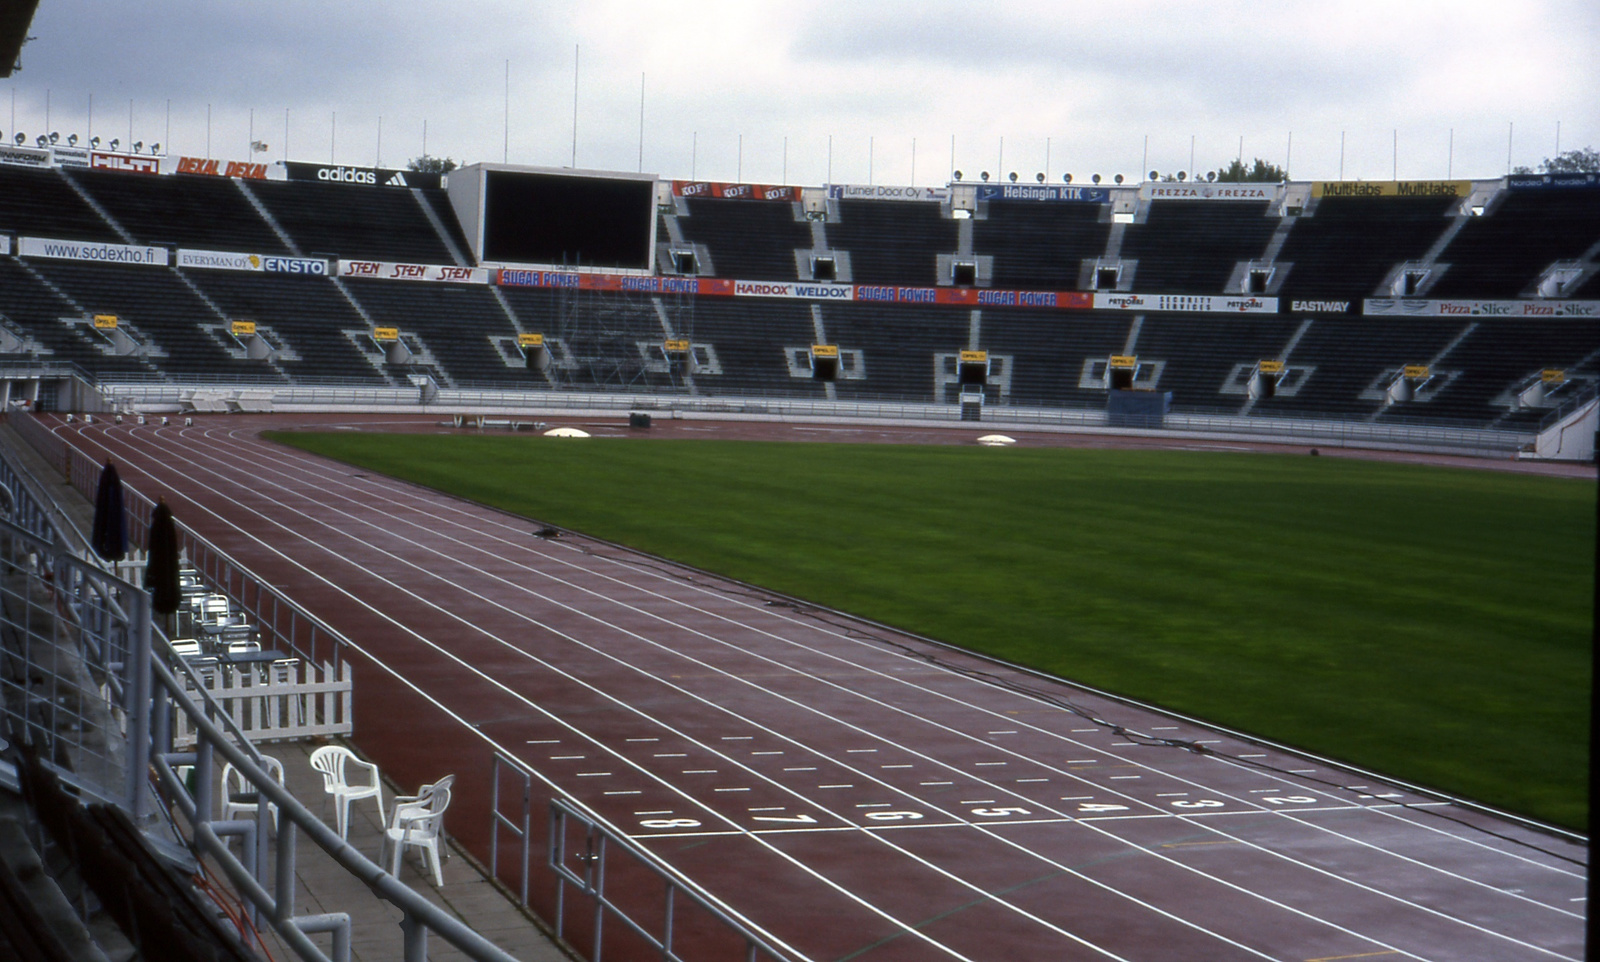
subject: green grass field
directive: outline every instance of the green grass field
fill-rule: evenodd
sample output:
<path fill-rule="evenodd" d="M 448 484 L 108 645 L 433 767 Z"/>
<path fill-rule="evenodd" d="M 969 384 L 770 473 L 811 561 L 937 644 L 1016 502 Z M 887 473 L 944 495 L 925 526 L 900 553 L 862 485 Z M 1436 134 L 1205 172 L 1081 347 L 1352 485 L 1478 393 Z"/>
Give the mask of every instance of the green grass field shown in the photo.
<path fill-rule="evenodd" d="M 341 433 L 274 435 L 308 450 L 671 558 L 1349 762 L 1568 827 L 1586 827 L 1595 490 L 1593 482 L 1303 456 L 1155 451 L 545 439 Z"/>

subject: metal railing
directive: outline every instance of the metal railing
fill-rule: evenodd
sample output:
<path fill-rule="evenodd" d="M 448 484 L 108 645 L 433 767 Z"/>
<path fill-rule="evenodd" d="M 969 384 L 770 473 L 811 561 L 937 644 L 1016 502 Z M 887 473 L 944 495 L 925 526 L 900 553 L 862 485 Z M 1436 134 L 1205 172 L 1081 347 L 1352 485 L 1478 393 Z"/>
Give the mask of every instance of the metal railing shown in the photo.
<path fill-rule="evenodd" d="M 739 418 L 961 423 L 961 407 L 958 403 L 913 402 L 902 397 L 858 395 L 848 400 L 828 400 L 785 392 L 746 391 L 736 395 L 690 395 L 663 391 L 545 390 L 459 387 L 439 390 L 424 403 L 417 388 L 392 388 L 345 384 L 298 383 L 273 388 L 272 404 L 277 408 L 348 411 L 406 409 L 440 413 L 463 412 L 550 413 L 604 411 L 646 411 L 664 414 Z M 1494 430 L 1467 423 L 1394 416 L 1374 421 L 1312 416 L 1244 416 L 1232 411 L 1179 408 L 1166 415 L 1156 429 L 1174 434 L 1203 434 L 1295 443 L 1304 441 L 1334 445 L 1439 448 L 1486 456 L 1510 456 L 1534 440 L 1536 430 Z M 990 403 L 982 416 L 985 423 L 1047 429 L 1125 431 L 1126 427 L 1112 424 L 1103 408 L 1044 407 Z M 121 407 L 177 405 L 195 385 L 114 383 L 102 389 Z"/>
<path fill-rule="evenodd" d="M 574 798 L 560 794 L 550 800 L 545 860 L 556 882 L 552 908 L 554 934 L 596 962 L 604 962 L 607 945 L 626 932 L 637 943 L 624 949 L 673 962 L 700 959 L 789 962 L 805 958 L 643 848 L 602 817 Z M 517 760 L 496 751 L 493 772 L 493 824 L 491 828 L 491 870 L 500 878 L 499 837 L 508 832 L 519 847 L 518 864 L 514 866 L 523 904 L 529 907 L 528 884 L 533 866 L 533 771 Z M 607 889 L 608 866 L 620 869 L 630 881 L 622 893 Z M 501 807 L 503 798 L 512 798 L 516 805 L 509 813 Z M 502 792 L 502 780 L 509 780 L 508 791 Z"/>

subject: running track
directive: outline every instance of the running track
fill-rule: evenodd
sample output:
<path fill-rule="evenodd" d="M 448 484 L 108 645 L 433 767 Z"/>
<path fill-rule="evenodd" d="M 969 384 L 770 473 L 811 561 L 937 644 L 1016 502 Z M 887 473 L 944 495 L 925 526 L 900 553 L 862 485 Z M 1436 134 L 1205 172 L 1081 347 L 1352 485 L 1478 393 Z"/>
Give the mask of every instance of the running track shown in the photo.
<path fill-rule="evenodd" d="M 403 787 L 458 774 L 449 830 L 481 858 L 487 853 L 490 757 L 496 748 L 536 771 L 534 823 L 540 832 L 540 798 L 558 789 L 585 803 L 728 904 L 795 956 L 818 960 L 1278 960 L 1413 959 L 1474 961 L 1582 959 L 1586 846 L 1200 726 L 571 535 L 542 540 L 533 523 L 262 442 L 255 432 L 312 418 L 198 418 L 194 427 L 55 426 L 94 459 L 116 458 L 127 484 L 172 503 L 176 516 L 355 642 L 357 743 Z M 530 899 L 549 918 L 552 888 L 541 876 Z"/>

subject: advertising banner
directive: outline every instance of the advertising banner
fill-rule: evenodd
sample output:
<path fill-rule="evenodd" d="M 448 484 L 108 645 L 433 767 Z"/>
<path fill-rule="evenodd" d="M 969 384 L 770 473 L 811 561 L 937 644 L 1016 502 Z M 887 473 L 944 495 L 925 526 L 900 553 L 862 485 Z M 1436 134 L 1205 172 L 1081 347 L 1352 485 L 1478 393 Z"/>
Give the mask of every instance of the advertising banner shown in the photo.
<path fill-rule="evenodd" d="M 375 340 L 382 342 L 390 342 L 399 340 L 399 332 L 398 328 L 392 327 L 375 327 L 372 335 Z"/>
<path fill-rule="evenodd" d="M 1290 300 L 1288 309 L 1293 313 L 1335 313 L 1342 314 L 1357 313 L 1358 302 L 1345 301 L 1296 300 Z"/>
<path fill-rule="evenodd" d="M 977 186 L 977 199 L 981 201 L 1002 200 L 1103 203 L 1109 200 L 1110 190 L 1102 187 L 1083 187 L 1066 185 L 982 184 Z"/>
<path fill-rule="evenodd" d="M 540 270 L 534 269 L 499 269 L 496 273 L 496 283 L 501 286 L 526 287 L 565 288 L 592 290 L 636 291 L 656 293 L 727 295 L 732 293 L 733 280 L 705 278 L 667 277 Z"/>
<path fill-rule="evenodd" d="M 294 181 L 309 181 L 344 184 L 355 186 L 385 186 L 389 187 L 439 189 L 442 183 L 442 174 L 385 168 L 376 168 L 318 164 L 301 162 L 283 162 L 287 179 Z"/>
<path fill-rule="evenodd" d="M 687 353 L 691 347 L 691 342 L 687 339 L 665 339 L 663 342 L 663 351 L 669 354 L 680 354 Z"/>
<path fill-rule="evenodd" d="M 188 249 L 178 249 L 175 253 L 175 266 L 181 268 L 190 268 L 247 271 L 264 271 L 263 258 L 257 254 Z"/>
<path fill-rule="evenodd" d="M 339 260 L 338 276 L 376 279 L 477 284 L 487 284 L 489 280 L 489 269 L 478 267 L 461 267 L 450 265 L 431 265 L 349 260 Z"/>
<path fill-rule="evenodd" d="M 1278 298 L 1240 295 L 1147 295 L 1123 293 L 1096 292 L 1093 299 L 1096 310 L 1118 310 L 1143 312 L 1230 313 L 1278 313 Z"/>
<path fill-rule="evenodd" d="M 1471 180 L 1452 180 L 1448 181 L 1339 181 L 1335 182 L 1317 181 L 1312 184 L 1312 197 L 1468 197 L 1473 189 Z"/>
<path fill-rule="evenodd" d="M 1221 201 L 1271 201 L 1276 199 L 1280 188 L 1278 184 L 1208 183 L 1152 183 L 1141 184 L 1140 197 L 1147 200 L 1168 199 Z"/>
<path fill-rule="evenodd" d="M 143 174 L 160 174 L 160 158 L 153 156 L 101 152 L 95 151 L 90 153 L 89 164 L 91 168 Z"/>
<path fill-rule="evenodd" d="M 199 158 L 184 156 L 178 159 L 176 173 L 243 178 L 243 179 L 268 180 L 268 165 L 264 163 L 256 163 Z"/>
<path fill-rule="evenodd" d="M 90 163 L 90 152 L 87 148 L 65 147 L 58 146 L 49 148 L 52 163 L 56 166 L 63 167 L 88 167 Z"/>
<path fill-rule="evenodd" d="M 842 185 L 836 184 L 827 186 L 827 196 L 833 199 L 852 199 L 906 201 L 943 201 L 951 195 L 948 187 L 901 187 L 882 185 Z"/>
<path fill-rule="evenodd" d="M 1467 300 L 1395 299 L 1368 299 L 1363 302 L 1363 313 L 1372 316 L 1429 316 L 1492 317 L 1518 318 L 1529 317 L 1558 318 L 1562 317 L 1591 318 L 1600 317 L 1600 300 L 1573 301 Z"/>
<path fill-rule="evenodd" d="M 1595 188 L 1600 187 L 1600 172 L 1532 175 L 1516 175 L 1507 177 L 1507 186 L 1512 189 L 1552 189 Z"/>
<path fill-rule="evenodd" d="M 48 167 L 52 161 L 50 151 L 23 147 L 0 146 L 0 164 L 34 167 Z"/>
<path fill-rule="evenodd" d="M 833 300 L 848 301 L 854 299 L 854 285 L 844 284 L 793 282 L 767 282 L 735 281 L 734 292 L 736 296 L 780 297 L 820 300 Z"/>
<path fill-rule="evenodd" d="M 244 337 L 256 334 L 256 323 L 252 321 L 239 320 L 231 322 L 230 331 L 236 337 Z"/>
<path fill-rule="evenodd" d="M 324 259 L 268 255 L 262 257 L 262 269 L 269 273 L 280 273 L 315 276 L 327 276 L 329 272 L 329 262 Z"/>
<path fill-rule="evenodd" d="M 0 255 L 10 255 L 12 246 L 10 235 L 0 235 Z"/>
<path fill-rule="evenodd" d="M 95 314 L 92 319 L 93 325 L 96 329 L 105 330 L 113 330 L 117 328 L 119 319 L 117 315 L 111 314 Z"/>
<path fill-rule="evenodd" d="M 71 241 L 21 236 L 18 240 L 18 255 L 26 257 L 38 257 L 111 263 L 168 266 L 170 253 L 164 248 L 132 245 Z"/>
<path fill-rule="evenodd" d="M 678 196 L 689 197 L 707 197 L 720 199 L 789 202 L 801 201 L 801 188 L 791 186 L 714 182 L 672 181 L 673 193 Z"/>
<path fill-rule="evenodd" d="M 541 347 L 543 344 L 543 335 L 540 333 L 518 333 L 518 343 L 520 347 Z"/>

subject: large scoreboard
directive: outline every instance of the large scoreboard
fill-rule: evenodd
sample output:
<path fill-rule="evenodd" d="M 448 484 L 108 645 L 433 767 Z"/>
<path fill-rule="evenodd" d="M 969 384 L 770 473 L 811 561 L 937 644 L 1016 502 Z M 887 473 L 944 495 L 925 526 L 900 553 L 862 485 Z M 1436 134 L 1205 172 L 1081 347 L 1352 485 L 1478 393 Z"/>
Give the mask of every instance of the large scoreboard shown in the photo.
<path fill-rule="evenodd" d="M 480 164 L 450 172 L 448 180 L 449 198 L 480 263 L 585 269 L 654 272 L 657 177 L 648 175 Z"/>

